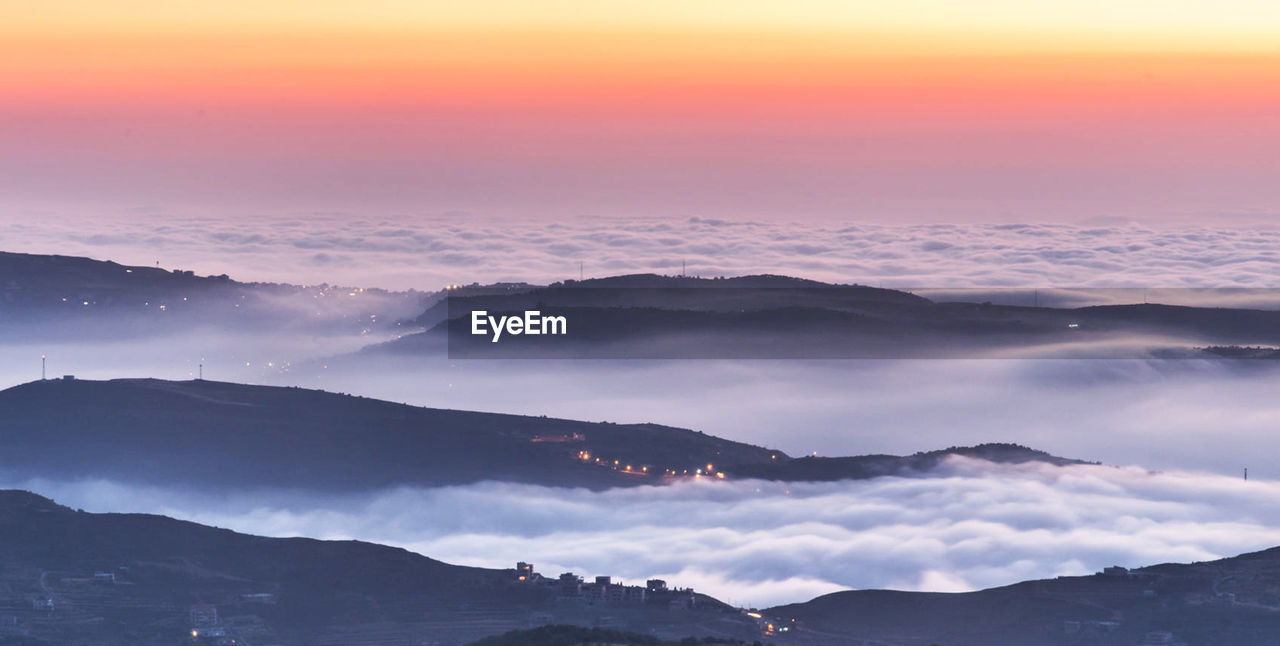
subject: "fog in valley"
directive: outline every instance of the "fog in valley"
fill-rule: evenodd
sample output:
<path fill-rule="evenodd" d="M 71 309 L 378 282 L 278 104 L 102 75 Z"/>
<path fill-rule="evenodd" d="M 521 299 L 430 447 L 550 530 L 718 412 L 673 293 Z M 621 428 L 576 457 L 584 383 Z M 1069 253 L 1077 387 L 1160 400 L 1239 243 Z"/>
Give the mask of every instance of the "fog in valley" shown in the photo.
<path fill-rule="evenodd" d="M 0 337 L 0 387 L 39 379 L 43 354 L 50 377 L 192 379 L 299 386 L 426 406 L 597 421 L 661 423 L 804 455 L 901 454 L 989 442 L 1013 442 L 1067 457 L 1102 462 L 1097 466 L 996 465 L 957 458 L 927 477 L 817 483 L 691 482 L 591 492 L 492 482 L 434 489 L 399 489 L 320 497 L 299 491 L 180 491 L 99 481 L 17 480 L 0 472 L 0 486 L 24 488 L 89 511 L 151 512 L 262 535 L 360 539 L 397 545 L 452 563 L 498 567 L 531 560 L 543 574 L 609 574 L 632 583 L 656 576 L 746 605 L 781 604 L 848 587 L 951 591 L 1002 585 L 1025 579 L 1090 573 L 1105 566 L 1209 559 L 1280 544 L 1280 465 L 1269 459 L 1280 408 L 1280 368 L 1270 361 L 1120 359 L 706 360 L 449 360 L 442 355 L 370 349 L 419 330 L 407 322 L 429 304 L 416 294 L 343 292 L 323 306 L 289 297 L 249 324 L 214 315 L 140 334 L 125 318 L 93 319 L 74 334 L 14 331 Z M 976 298 L 1003 284 L 1029 284 L 1059 269 L 1087 284 L 1089 268 L 1114 277 L 1124 270 L 1119 257 L 1051 255 L 1048 248 L 1113 239 L 1136 255 L 1169 258 L 1164 284 L 1263 287 L 1275 258 L 1240 236 L 1160 233 L 1119 226 L 1093 231 L 1036 226 L 969 230 L 854 228 L 841 243 L 900 255 L 866 265 L 869 276 L 892 274 L 891 262 L 918 262 L 898 279 L 943 286 L 928 296 Z M 674 241 L 683 229 L 722 229 L 741 239 L 716 268 L 734 269 L 758 251 L 776 267 L 819 278 L 847 277 L 860 268 L 821 264 L 824 250 L 792 248 L 824 232 L 804 230 L 785 240 L 774 226 L 697 221 L 623 230 L 616 245 L 676 251 L 645 266 L 614 264 L 609 269 L 649 271 L 687 251 Z M 294 248 L 326 268 L 366 277 L 385 259 L 404 283 L 408 259 L 437 238 L 413 231 L 363 238 L 372 251 L 359 257 L 349 231 Z M 1203 304 L 1272 307 L 1272 291 L 1205 294 Z M 580 223 L 557 253 L 562 258 L 611 244 Z M 946 255 L 962 247 L 999 255 L 939 279 Z M 1197 269 L 1234 250 L 1255 249 L 1247 262 L 1196 280 Z M 537 279 L 553 274 L 540 242 L 522 250 Z M 1045 289 L 1043 305 L 1085 305 L 1080 291 Z M 205 244 L 195 230 L 165 233 L 170 250 Z M 245 251 L 248 257 L 263 258 L 289 243 L 266 236 Z M 462 227 L 445 247 L 458 254 L 480 243 Z M 1110 292 L 1117 302 L 1132 302 L 1144 289 Z M 484 270 L 476 279 L 526 278 Z M 988 282 L 983 262 L 1006 272 Z M 78 244 L 92 246 L 110 242 L 86 236 Z M 926 248 L 926 235 L 949 241 Z M 448 278 L 432 264 L 430 278 Z"/>
<path fill-rule="evenodd" d="M 319 498 L 297 492 L 267 491 L 233 495 L 122 486 L 110 482 L 8 481 L 0 484 L 27 488 L 88 511 L 152 512 L 256 534 L 366 540 L 400 546 L 452 563 L 510 569 L 517 560 L 533 561 L 541 573 L 608 574 L 632 583 L 656 577 L 743 605 L 762 606 L 797 601 L 842 588 L 962 591 L 1052 576 L 1089 574 L 1113 563 L 1128 566 L 1212 559 L 1280 544 L 1280 482 L 1181 471 L 1156 473 L 1133 467 L 1020 465 L 1004 466 L 953 457 L 933 476 L 819 483 L 689 481 L 668 486 L 613 489 L 597 492 L 497 483 L 430 489 L 404 489 Z"/>

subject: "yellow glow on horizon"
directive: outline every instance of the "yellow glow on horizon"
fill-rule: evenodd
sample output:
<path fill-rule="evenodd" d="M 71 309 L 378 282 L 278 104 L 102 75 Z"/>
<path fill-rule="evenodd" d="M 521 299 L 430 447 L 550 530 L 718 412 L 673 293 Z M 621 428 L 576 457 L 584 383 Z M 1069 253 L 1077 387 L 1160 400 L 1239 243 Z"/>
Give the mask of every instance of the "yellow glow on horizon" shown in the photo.
<path fill-rule="evenodd" d="M 569 0 L 480 0 L 468 3 L 412 0 L 296 0 L 200 2 L 173 2 L 158 0 L 45 0 L 39 3 L 3 3 L 0 7 L 0 33 L 13 37 L 184 35 L 188 36 L 417 33 L 523 32 L 548 34 L 547 44 L 553 46 L 555 33 L 613 33 L 772 34 L 803 50 L 807 38 L 816 34 L 826 46 L 839 35 L 884 43 L 901 42 L 971 51 L 1009 50 L 1140 51 L 1280 51 L 1280 4 L 1270 0 L 1163 0 L 900 0 L 893 2 L 858 0 Z"/>

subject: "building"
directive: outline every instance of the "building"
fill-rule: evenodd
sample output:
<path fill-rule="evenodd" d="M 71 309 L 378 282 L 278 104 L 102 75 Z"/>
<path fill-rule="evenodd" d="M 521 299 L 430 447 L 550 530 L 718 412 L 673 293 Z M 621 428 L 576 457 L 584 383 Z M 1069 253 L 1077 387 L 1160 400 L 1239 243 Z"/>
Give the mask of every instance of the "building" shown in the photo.
<path fill-rule="evenodd" d="M 560 575 L 557 581 L 558 591 L 559 595 L 563 597 L 578 597 L 582 596 L 583 579 L 570 572 L 567 572 Z"/>
<path fill-rule="evenodd" d="M 219 621 L 216 606 L 209 604 L 197 604 L 190 607 L 189 612 L 191 625 L 196 627 L 217 625 Z"/>
<path fill-rule="evenodd" d="M 646 582 L 646 590 L 651 593 L 663 592 L 667 591 L 667 585 L 664 580 L 656 579 L 651 579 Z"/>

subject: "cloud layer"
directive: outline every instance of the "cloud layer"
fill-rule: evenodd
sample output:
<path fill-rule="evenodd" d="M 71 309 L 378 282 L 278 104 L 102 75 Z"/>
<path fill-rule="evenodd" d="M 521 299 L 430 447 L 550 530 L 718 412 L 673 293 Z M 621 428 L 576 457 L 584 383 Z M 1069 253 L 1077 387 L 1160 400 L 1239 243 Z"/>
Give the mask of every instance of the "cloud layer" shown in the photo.
<path fill-rule="evenodd" d="M 637 219 L 565 218 L 555 221 L 489 219 L 460 214 L 426 217 L 366 218 L 344 214 L 316 214 L 287 217 L 181 217 L 159 212 L 144 212 L 124 217 L 36 218 L 0 217 L 3 250 L 92 256 L 134 264 L 160 264 L 243 279 L 310 283 L 327 282 L 371 287 L 434 289 L 452 283 L 507 281 L 547 282 L 577 277 L 580 260 L 587 276 L 648 272 L 675 274 L 685 262 L 689 273 L 702 276 L 775 273 L 901 288 L 1084 287 L 1280 287 L 1280 230 L 1267 226 L 1152 228 L 1130 223 L 1079 226 L 1044 224 L 962 225 L 894 225 L 824 222 L 758 222 L 694 217 Z"/>
<path fill-rule="evenodd" d="M 1032 578 L 1087 574 L 1114 563 L 1128 566 L 1212 559 L 1280 544 L 1280 483 L 1187 472 L 1151 473 L 1137 468 L 1018 466 L 997 467 L 956 457 L 935 477 L 824 483 L 709 482 L 595 492 L 492 483 L 437 489 L 405 489 L 320 500 L 282 492 L 227 497 L 159 490 L 135 490 L 104 482 L 12 482 L 89 511 L 150 511 L 257 534 L 361 539 L 397 545 L 452 563 L 511 568 L 516 560 L 533 561 L 542 573 L 610 574 L 630 582 L 656 576 L 744 605 L 760 606 L 795 601 L 843 588 L 957 591 L 995 586 Z"/>

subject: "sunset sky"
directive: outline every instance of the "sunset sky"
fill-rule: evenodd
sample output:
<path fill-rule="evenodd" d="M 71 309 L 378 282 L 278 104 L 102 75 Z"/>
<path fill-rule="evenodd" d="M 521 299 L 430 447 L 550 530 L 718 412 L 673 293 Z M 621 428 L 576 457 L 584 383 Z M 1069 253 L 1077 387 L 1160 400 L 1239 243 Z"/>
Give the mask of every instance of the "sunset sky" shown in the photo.
<path fill-rule="evenodd" d="M 200 2 L 52 0 L 0 7 L 0 219 L 46 213 L 123 214 L 139 208 L 235 217 L 322 211 L 400 215 L 464 212 L 521 217 L 696 215 L 750 219 L 843 219 L 877 221 L 1077 221 L 1100 216 L 1202 222 L 1235 216 L 1267 218 L 1280 208 L 1280 5 L 1267 1 L 925 0 L 874 3 L 832 0 L 448 2 L 299 0 Z"/>

